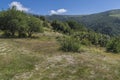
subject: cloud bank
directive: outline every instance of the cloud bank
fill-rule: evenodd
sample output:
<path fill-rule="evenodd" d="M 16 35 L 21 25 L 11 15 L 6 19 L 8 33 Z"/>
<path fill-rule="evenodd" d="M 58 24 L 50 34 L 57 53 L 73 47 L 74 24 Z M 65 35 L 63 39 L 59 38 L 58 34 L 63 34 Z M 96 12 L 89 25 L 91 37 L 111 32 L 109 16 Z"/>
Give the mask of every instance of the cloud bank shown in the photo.
<path fill-rule="evenodd" d="M 57 15 L 62 14 L 67 12 L 67 10 L 65 9 L 59 9 L 57 10 L 52 10 L 50 11 L 50 15 L 54 15 L 53 14 Z"/>
<path fill-rule="evenodd" d="M 23 11 L 28 12 L 29 10 L 30 9 L 25 7 L 19 2 L 15 1 L 11 3 L 10 3 L 9 7 L 12 8 L 10 7 L 16 6 L 16 9 L 20 11 Z"/>

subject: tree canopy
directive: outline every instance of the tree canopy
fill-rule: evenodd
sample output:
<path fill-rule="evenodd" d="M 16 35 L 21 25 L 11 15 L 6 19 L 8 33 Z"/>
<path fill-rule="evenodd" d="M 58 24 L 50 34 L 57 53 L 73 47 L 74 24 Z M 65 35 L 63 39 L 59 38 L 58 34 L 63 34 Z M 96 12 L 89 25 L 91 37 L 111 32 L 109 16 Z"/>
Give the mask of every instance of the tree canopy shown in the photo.
<path fill-rule="evenodd" d="M 34 17 L 29 15 L 26 13 L 25 12 L 16 10 L 15 6 L 14 8 L 13 6 L 12 8 L 5 11 L 2 11 L 0 17 L 0 29 L 4 31 L 6 36 L 7 33 L 7 37 L 9 33 L 9 37 L 10 36 L 14 37 L 17 32 L 18 34 L 19 35 L 17 36 L 22 37 L 23 34 L 29 37 L 31 37 L 33 33 L 37 32 L 41 32 L 42 30 L 42 23 L 40 19 Z"/>

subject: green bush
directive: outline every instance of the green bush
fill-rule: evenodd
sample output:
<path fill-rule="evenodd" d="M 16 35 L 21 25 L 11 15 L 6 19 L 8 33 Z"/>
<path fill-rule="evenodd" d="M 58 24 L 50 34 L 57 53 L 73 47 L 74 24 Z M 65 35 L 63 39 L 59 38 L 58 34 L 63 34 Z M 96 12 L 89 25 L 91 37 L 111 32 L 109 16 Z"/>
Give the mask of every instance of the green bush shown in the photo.
<path fill-rule="evenodd" d="M 76 38 L 80 40 L 82 44 L 87 46 L 88 45 L 93 45 L 97 46 L 106 47 L 107 42 L 111 39 L 110 38 L 109 36 L 98 33 L 92 32 L 77 32 L 73 34 L 73 37 Z"/>
<path fill-rule="evenodd" d="M 83 39 L 82 41 L 81 39 L 81 44 L 84 45 L 88 46 L 92 45 L 90 41 L 87 39 Z"/>
<path fill-rule="evenodd" d="M 61 46 L 61 48 L 60 49 L 66 52 L 80 52 L 80 42 L 77 40 L 73 38 L 69 37 L 65 37 L 64 39 L 60 40 L 59 39 Z"/>
<path fill-rule="evenodd" d="M 70 34 L 71 32 L 71 30 L 68 24 L 64 22 L 61 22 L 56 20 L 52 22 L 51 25 L 54 31 L 60 32 L 66 34 Z"/>
<path fill-rule="evenodd" d="M 111 40 L 110 40 L 107 45 L 107 47 L 106 47 L 108 52 L 119 53 L 120 53 L 120 39 L 116 38 L 115 38 Z"/>

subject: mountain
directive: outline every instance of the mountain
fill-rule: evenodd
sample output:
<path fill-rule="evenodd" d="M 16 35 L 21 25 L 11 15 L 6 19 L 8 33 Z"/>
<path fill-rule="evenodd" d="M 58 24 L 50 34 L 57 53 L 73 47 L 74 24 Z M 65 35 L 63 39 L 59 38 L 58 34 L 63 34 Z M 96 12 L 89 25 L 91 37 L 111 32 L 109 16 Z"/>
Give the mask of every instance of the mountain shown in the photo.
<path fill-rule="evenodd" d="M 104 33 L 102 34 L 107 34 L 111 36 L 116 36 L 120 35 L 120 9 L 115 9 L 117 10 L 111 10 L 104 12 L 94 14 L 86 15 L 56 15 L 46 16 L 46 20 L 47 19 L 50 21 L 56 20 L 65 21 L 70 20 L 74 20 L 78 22 L 83 24 L 84 25 L 88 28 L 92 29 L 97 32 Z"/>

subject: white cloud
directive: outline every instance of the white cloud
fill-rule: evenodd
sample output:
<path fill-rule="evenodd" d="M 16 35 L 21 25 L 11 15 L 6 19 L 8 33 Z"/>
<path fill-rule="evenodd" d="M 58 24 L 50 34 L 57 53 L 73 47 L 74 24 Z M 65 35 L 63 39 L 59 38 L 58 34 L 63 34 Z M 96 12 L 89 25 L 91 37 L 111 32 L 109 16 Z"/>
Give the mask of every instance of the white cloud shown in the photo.
<path fill-rule="evenodd" d="M 25 7 L 19 2 L 13 1 L 15 2 L 13 2 L 9 5 L 10 9 L 11 7 L 16 6 L 16 9 L 22 11 L 28 12 L 29 10 L 30 9 Z"/>
<path fill-rule="evenodd" d="M 65 13 L 66 12 L 68 11 L 65 9 L 59 9 L 57 10 L 52 10 L 50 11 L 50 15 L 56 14 L 56 15 Z"/>

